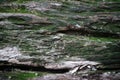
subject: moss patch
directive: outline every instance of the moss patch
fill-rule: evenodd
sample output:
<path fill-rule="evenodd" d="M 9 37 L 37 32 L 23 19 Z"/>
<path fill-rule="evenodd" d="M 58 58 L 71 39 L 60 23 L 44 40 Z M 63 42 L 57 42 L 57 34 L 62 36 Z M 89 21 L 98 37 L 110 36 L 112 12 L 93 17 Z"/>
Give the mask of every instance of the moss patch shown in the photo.
<path fill-rule="evenodd" d="M 26 80 L 30 78 L 35 78 L 33 77 L 41 76 L 46 74 L 48 73 L 38 72 L 26 72 L 16 71 L 14 72 L 7 72 L 1 73 L 0 71 L 0 74 L 2 78 L 2 80 L 6 79 L 5 80 L 7 79 L 10 80 Z"/>

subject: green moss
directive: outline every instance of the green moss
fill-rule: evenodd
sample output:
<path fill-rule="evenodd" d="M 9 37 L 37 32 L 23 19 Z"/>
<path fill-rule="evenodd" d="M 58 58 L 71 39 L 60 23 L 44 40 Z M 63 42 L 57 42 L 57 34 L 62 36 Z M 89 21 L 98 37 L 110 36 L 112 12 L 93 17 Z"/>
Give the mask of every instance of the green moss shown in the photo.
<path fill-rule="evenodd" d="M 25 19 L 14 17 L 10 17 L 12 18 L 8 17 L 10 18 L 6 18 L 13 23 L 18 24 L 27 22 L 24 20 Z"/>
<path fill-rule="evenodd" d="M 14 74 L 10 74 L 12 80 L 27 80 L 29 78 L 36 77 L 35 73 L 16 73 Z"/>
<path fill-rule="evenodd" d="M 6 80 L 6 79 L 11 80 L 27 80 L 31 78 L 38 77 L 36 76 L 41 76 L 46 74 L 48 73 L 38 72 L 24 72 L 16 71 L 14 72 L 10 72 L 0 73 L 0 74 L 3 79 L 1 80 L 5 79 Z"/>
<path fill-rule="evenodd" d="M 35 47 L 34 47 L 31 45 L 26 41 L 23 42 L 22 41 L 19 45 L 18 43 L 19 47 L 23 50 L 21 51 L 35 51 Z"/>
<path fill-rule="evenodd" d="M 17 13 L 31 13 L 24 7 L 0 7 L 0 12 L 4 12 Z"/>
<path fill-rule="evenodd" d="M 66 55 L 73 56 L 78 56 L 88 59 L 88 60 L 97 61 L 104 63 L 105 65 L 114 64 L 119 64 L 120 58 L 119 54 L 120 52 L 119 39 L 107 38 L 93 37 L 89 37 L 88 40 L 85 41 L 84 39 L 84 41 L 74 38 L 75 40 L 72 42 L 68 44 L 65 45 L 65 47 L 64 52 L 68 54 Z M 91 43 L 90 45 L 84 46 L 82 46 L 86 43 L 84 42 L 88 42 L 89 40 Z M 73 37 L 68 37 L 68 39 L 64 38 L 69 41 L 70 40 L 72 41 L 73 39 Z M 75 41 L 79 41 L 77 42 L 73 42 Z"/>
<path fill-rule="evenodd" d="M 75 42 L 67 44 L 66 44 L 64 52 L 67 53 L 69 54 L 67 55 L 74 56 L 79 56 L 82 55 L 80 56 L 88 54 L 90 55 L 92 50 L 93 53 L 93 48 L 91 47 L 83 47 L 84 43 L 85 42 L 80 41 L 82 42 Z M 73 46 L 74 46 L 74 47 L 73 48 Z"/>
<path fill-rule="evenodd" d="M 42 30 L 46 30 L 53 31 L 57 29 L 55 25 L 48 25 L 44 26 L 40 26 L 41 31 Z"/>
<path fill-rule="evenodd" d="M 97 42 L 108 42 L 119 41 L 120 39 L 109 38 L 97 37 L 88 37 L 89 39 Z"/>

